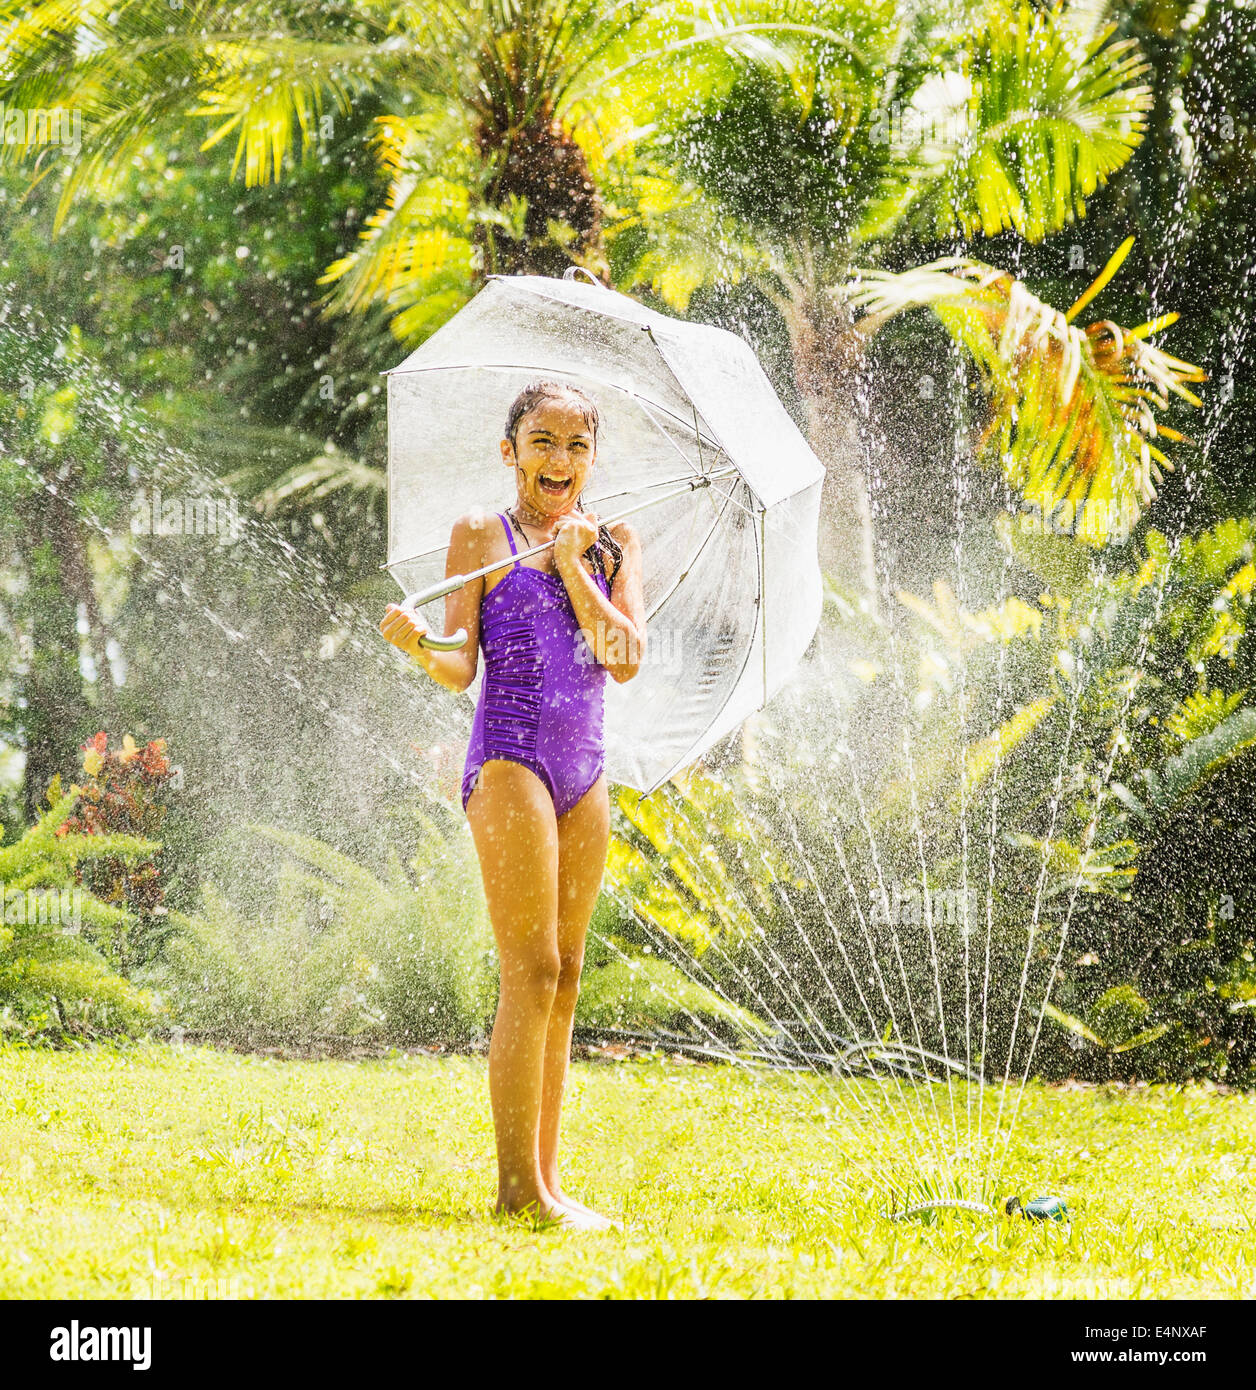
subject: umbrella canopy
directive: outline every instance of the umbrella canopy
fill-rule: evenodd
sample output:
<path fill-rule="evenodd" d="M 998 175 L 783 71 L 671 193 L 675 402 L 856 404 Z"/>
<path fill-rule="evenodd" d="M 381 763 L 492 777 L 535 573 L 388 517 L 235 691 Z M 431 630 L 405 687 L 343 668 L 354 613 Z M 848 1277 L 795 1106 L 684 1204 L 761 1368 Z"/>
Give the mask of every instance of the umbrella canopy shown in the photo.
<path fill-rule="evenodd" d="M 631 523 L 641 537 L 648 630 L 645 658 L 635 679 L 606 686 L 604 734 L 607 778 L 649 794 L 769 701 L 801 657 L 815 632 L 823 600 L 816 538 L 824 468 L 785 411 L 749 346 L 732 332 L 666 317 L 600 285 L 532 276 L 493 277 L 469 304 L 388 375 L 389 570 L 408 595 L 445 579 L 445 553 L 454 519 L 478 507 L 501 511 L 514 502 L 514 475 L 498 451 L 508 407 L 523 386 L 539 378 L 571 381 L 596 401 L 601 419 L 596 463 L 584 493 L 584 508 L 606 519 L 654 496 L 667 499 L 634 513 Z M 678 485 L 697 478 L 710 481 L 677 497 Z M 467 694 L 474 703 L 482 681 L 483 665 Z"/>

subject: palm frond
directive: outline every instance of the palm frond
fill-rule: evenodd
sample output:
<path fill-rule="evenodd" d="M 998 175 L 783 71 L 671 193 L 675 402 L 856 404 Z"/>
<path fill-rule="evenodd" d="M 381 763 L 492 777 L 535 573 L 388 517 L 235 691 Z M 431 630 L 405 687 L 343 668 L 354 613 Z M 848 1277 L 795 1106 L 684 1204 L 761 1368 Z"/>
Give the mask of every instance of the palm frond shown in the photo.
<path fill-rule="evenodd" d="M 477 257 L 469 232 L 475 216 L 484 212 L 469 134 L 461 122 L 429 108 L 412 117 L 388 116 L 377 118 L 376 145 L 379 160 L 391 177 L 384 205 L 367 219 L 358 247 L 329 266 L 318 283 L 337 285 L 328 304 L 333 311 L 359 311 L 383 302 L 403 312 L 428 303 L 434 295 L 455 301 L 469 294 Z M 394 330 L 407 337 L 406 324 L 394 324 Z M 413 314 L 406 323 L 413 332 Z"/>
<path fill-rule="evenodd" d="M 1158 769 L 1148 768 L 1143 770 L 1144 800 L 1150 809 L 1162 812 L 1194 793 L 1210 777 L 1244 757 L 1250 758 L 1251 750 L 1256 747 L 1256 708 L 1247 707 L 1238 709 L 1209 731 L 1190 740 L 1181 752 L 1170 758 Z"/>
<path fill-rule="evenodd" d="M 105 0 L 55 0 L 33 6 L 0 0 L 0 99 L 22 108 L 66 107 L 79 113 L 91 140 L 65 178 L 55 226 L 60 227 L 76 195 L 89 188 L 108 193 L 155 133 L 172 129 L 192 115 L 217 117 L 221 123 L 205 143 L 208 148 L 234 129 L 238 135 L 237 164 L 244 158 L 249 183 L 277 177 L 285 161 L 317 138 L 316 119 L 330 103 L 345 112 L 353 95 L 389 82 L 401 66 L 439 67 L 440 55 L 417 58 L 369 18 L 364 5 L 291 3 L 279 13 L 264 4 L 183 3 L 175 9 L 163 0 L 141 0 L 120 7 Z M 0 158 L 37 166 L 49 151 L 30 145 L 0 145 Z"/>
<path fill-rule="evenodd" d="M 942 139 L 949 145 L 946 169 L 921 202 L 936 235 L 995 235 L 1011 227 L 1036 242 L 1085 213 L 1085 201 L 1126 161 L 1140 142 L 1154 97 L 1149 86 L 1139 80 L 1149 69 L 1134 40 L 1117 38 L 1114 23 L 1089 33 L 1023 1 L 1011 15 L 998 11 L 963 54 L 956 75 L 969 90 L 964 121 Z"/>
<path fill-rule="evenodd" d="M 721 213 L 692 183 L 672 176 L 665 170 L 643 161 L 625 175 L 619 188 L 621 208 L 612 212 L 612 224 L 608 234 L 618 283 L 626 288 L 647 287 L 675 311 L 684 313 L 695 290 L 716 280 L 736 284 L 749 275 L 770 274 L 777 269 L 769 247 L 748 242 L 731 218 Z"/>
<path fill-rule="evenodd" d="M 1196 406 L 1201 402 L 1185 383 L 1207 379 L 1203 371 L 1146 342 L 1138 331 L 1126 331 L 1111 320 L 1100 320 L 1083 330 L 1005 271 L 971 259 L 951 257 L 897 275 L 878 271 L 863 272 L 849 298 L 870 314 L 860 325 L 866 334 L 890 316 L 915 306 L 928 306 L 981 371 L 989 394 L 989 416 L 976 451 L 1001 466 L 1008 481 L 1053 529 L 1098 545 L 1129 533 L 1172 463 L 1154 441 L 1161 435 L 1183 437 L 1159 424 L 1155 409 L 1166 409 L 1173 394 Z M 1111 261 L 1095 284 L 1108 282 Z M 1073 310 L 1093 298 L 1088 291 Z M 1124 257 L 1126 244 L 1112 260 Z"/>
<path fill-rule="evenodd" d="M 351 112 L 353 97 L 369 90 L 379 75 L 371 70 L 369 47 L 333 41 L 303 40 L 287 34 L 281 40 L 262 43 L 235 42 L 207 47 L 206 56 L 214 66 L 214 77 L 203 85 L 200 104 L 191 108 L 190 115 L 209 117 L 221 123 L 202 143 L 201 149 L 210 149 L 234 131 L 238 135 L 233 175 L 244 161 L 246 186 L 262 185 L 278 179 L 286 161 L 318 140 L 318 124 L 329 103 L 344 116 Z"/>
<path fill-rule="evenodd" d="M 330 446 L 324 453 L 291 467 L 253 500 L 263 515 L 272 516 L 285 507 L 297 502 L 304 506 L 310 506 L 335 493 L 349 490 L 382 496 L 386 485 L 386 478 L 383 471 L 346 456 Z"/>

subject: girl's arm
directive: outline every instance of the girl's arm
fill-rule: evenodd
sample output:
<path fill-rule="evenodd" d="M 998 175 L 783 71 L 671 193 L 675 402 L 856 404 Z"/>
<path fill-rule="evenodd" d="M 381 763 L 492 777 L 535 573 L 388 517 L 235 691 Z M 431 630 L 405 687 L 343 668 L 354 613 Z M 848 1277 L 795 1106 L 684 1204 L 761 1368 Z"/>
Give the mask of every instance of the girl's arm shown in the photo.
<path fill-rule="evenodd" d="M 408 614 L 395 604 L 389 605 L 380 626 L 381 633 L 390 642 L 415 660 L 438 684 L 455 691 L 464 691 L 474 680 L 478 664 L 479 624 L 484 582 L 481 576 L 445 597 L 444 636 L 463 627 L 468 638 L 462 647 L 453 651 L 443 652 L 420 646 L 419 637 L 430 629 L 421 616 Z M 483 565 L 485 515 L 469 512 L 454 523 L 447 555 L 446 578 L 472 571 Z"/>
<path fill-rule="evenodd" d="M 622 550 L 622 560 L 608 600 L 581 561 L 582 554 L 597 538 L 597 516 L 591 513 L 586 517 L 573 516 L 562 519 L 554 547 L 555 567 L 565 583 L 581 630 L 597 660 L 619 684 L 637 675 L 645 652 L 646 626 L 640 541 L 634 529 L 625 522 L 611 527 L 611 534 Z"/>

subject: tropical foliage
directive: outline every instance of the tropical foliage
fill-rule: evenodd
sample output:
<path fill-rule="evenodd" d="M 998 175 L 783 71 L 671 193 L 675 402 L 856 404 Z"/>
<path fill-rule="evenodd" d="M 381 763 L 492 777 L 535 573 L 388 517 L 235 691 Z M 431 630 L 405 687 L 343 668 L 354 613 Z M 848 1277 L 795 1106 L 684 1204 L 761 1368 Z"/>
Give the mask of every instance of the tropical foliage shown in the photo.
<path fill-rule="evenodd" d="M 1105 1078 L 1131 1067 L 1164 1075 L 1256 1076 L 1256 1041 L 1247 1000 L 1256 996 L 1253 929 L 1256 877 L 1246 855 L 1227 857 L 1227 868 L 1182 848 L 1245 822 L 1256 742 L 1256 713 L 1246 701 L 1256 656 L 1247 625 L 1255 575 L 1252 525 L 1244 520 L 1175 545 L 1151 531 L 1136 569 L 1097 580 L 1081 569 L 1030 605 L 1015 598 L 982 613 L 965 612 L 945 584 L 927 601 L 903 594 L 916 629 L 909 646 L 887 643 L 837 720 L 815 719 L 817 693 L 829 678 L 821 670 L 756 721 L 744 762 L 692 779 L 683 794 L 653 799 L 647 816 L 626 793 L 619 802 L 620 874 L 645 850 L 654 874 L 637 888 L 638 918 L 653 939 L 686 941 L 700 978 L 802 1042 L 877 1038 L 986 1064 L 991 1074 L 1022 1067 L 1045 1025 L 1038 1064 Z M 1028 575 L 1072 541 L 1024 539 L 1006 527 L 1016 566 Z M 881 729 L 903 727 L 902 749 L 888 759 Z"/>
<path fill-rule="evenodd" d="M 1086 203 L 1127 160 L 1143 137 L 1153 93 L 1143 80 L 1150 69 L 1135 39 L 1117 37 L 1118 23 L 1096 21 L 1101 6 L 1038 7 L 1023 0 L 1016 6 L 988 8 L 983 28 L 953 44 L 954 67 L 923 82 L 914 101 L 922 128 L 934 149 L 949 154 L 935 183 L 920 196 L 920 211 L 933 222 L 936 235 L 993 236 L 1011 227 L 1033 243 L 1086 214 Z"/>
<path fill-rule="evenodd" d="M 866 247 L 898 259 L 922 239 L 993 236 L 1010 227 L 1036 242 L 1085 214 L 1086 200 L 1129 159 L 1140 140 L 1150 99 L 1138 47 L 1088 11 L 1071 7 L 979 6 L 961 14 L 844 4 L 830 24 L 858 36 L 848 49 L 816 41 L 800 62 L 748 67 L 695 111 L 680 115 L 667 136 L 671 167 L 695 184 L 724 220 L 695 218 L 688 203 L 664 200 L 680 217 L 655 217 L 627 280 L 667 294 L 678 309 L 704 281 L 745 278 L 774 305 L 788 339 L 809 435 L 829 470 L 827 512 L 836 519 L 821 552 L 829 569 L 867 605 L 875 602 L 872 507 L 861 468 L 857 401 L 869 395 L 868 343 L 878 318 L 855 324 L 850 272 Z M 1007 405 L 1014 409 L 1047 385 L 1017 378 Z M 910 468 L 896 439 L 886 435 L 878 444 L 900 473 Z M 1050 388 L 1068 395 L 1068 360 L 1052 364 Z"/>
<path fill-rule="evenodd" d="M 487 1031 L 495 995 L 495 955 L 474 859 L 434 821 L 420 816 L 418 852 L 406 866 L 394 854 L 381 872 L 373 871 L 314 837 L 267 826 L 252 826 L 254 841 L 278 851 L 274 875 L 251 875 L 252 901 L 237 905 L 211 883 L 205 883 L 199 914 L 173 913 L 175 932 L 160 963 L 148 975 L 180 1020 L 218 1040 L 249 1044 L 464 1044 Z M 760 1028 L 753 1017 L 689 979 L 682 971 L 605 932 L 594 922 L 576 1025 L 649 1029 L 697 1017 L 735 1040 Z"/>
<path fill-rule="evenodd" d="M 104 1034 L 144 1031 L 161 1017 L 158 999 L 118 973 L 126 958 L 125 943 L 136 923 L 123 907 L 107 903 L 81 888 L 77 875 L 82 866 L 107 860 L 143 864 L 156 848 L 150 841 L 120 834 L 62 833 L 79 797 L 77 788 L 55 798 L 37 822 L 9 844 L 0 844 L 0 891 L 3 895 L 3 920 L 0 924 L 0 1028 L 23 1038 L 83 1039 Z"/>
<path fill-rule="evenodd" d="M 130 734 L 125 735 L 120 749 L 109 750 L 107 734 L 100 730 L 85 747 L 83 763 L 85 782 L 79 788 L 75 809 L 58 834 L 118 835 L 157 843 L 166 811 L 166 800 L 174 775 L 162 740 L 152 740 L 141 750 Z M 155 855 L 136 865 L 117 859 L 95 859 L 77 872 L 101 901 L 124 910 L 137 923 L 137 930 L 129 936 L 123 964 L 129 967 L 147 960 L 158 950 L 165 933 L 165 891 L 162 873 Z"/>
<path fill-rule="evenodd" d="M 1252 1076 L 1250 515 L 1256 506 L 1249 329 L 1252 134 L 1254 13 L 1221 3 L 981 0 L 958 4 L 464 0 L 253 3 L 0 3 L 0 99 L 9 113 L 64 106 L 81 113 L 86 139 L 73 156 L 26 137 L 0 140 L 0 794 L 14 869 L 100 890 L 74 951 L 39 924 L 5 923 L 6 1017 L 29 1035 L 147 1026 L 158 992 L 185 1023 L 232 1036 L 466 1042 L 486 1021 L 493 975 L 477 877 L 454 807 L 427 767 L 459 744 L 454 707 L 377 659 L 366 618 L 385 599 L 381 371 L 453 313 L 487 274 L 581 267 L 672 312 L 721 323 L 749 336 L 829 468 L 821 544 L 829 603 L 811 664 L 768 711 L 659 796 L 618 796 L 606 884 L 590 937 L 582 1020 L 598 1029 L 672 1027 L 725 1047 L 763 1035 L 938 1044 L 1019 1068 L 1037 1035 L 1039 1064 L 1053 1072 Z M 46 795 L 94 733 L 175 738 L 191 787 L 161 818 L 145 787 L 120 821 L 112 763 L 97 770 L 71 815 L 103 833 L 44 842 Z M 138 489 L 240 499 L 243 545 L 170 545 L 132 525 Z M 163 851 L 104 852 L 118 829 L 162 840 Z"/>
<path fill-rule="evenodd" d="M 909 308 L 928 305 L 978 369 L 989 399 L 988 418 L 973 448 L 978 457 L 1000 466 L 1026 511 L 1046 534 L 1070 534 L 1095 545 L 1127 539 L 1172 463 L 1154 441 L 1158 437 L 1181 441 L 1184 436 L 1158 419 L 1152 406 L 1166 409 L 1172 393 L 1197 408 L 1202 402 L 1184 383 L 1204 381 L 1206 374 L 1145 340 L 1178 320 L 1174 312 L 1125 330 L 1108 318 L 1078 329 L 1072 321 L 1108 284 L 1134 244 L 1130 237 L 1072 306 L 1062 313 L 1042 301 L 1005 271 L 964 258 L 951 257 L 898 275 L 869 269 L 851 299 L 868 310 L 868 329 Z"/>
<path fill-rule="evenodd" d="M 448 853 L 436 826 L 430 826 L 408 871 L 395 856 L 378 875 L 314 837 L 260 825 L 253 830 L 260 845 L 270 844 L 281 851 L 273 877 L 253 876 L 255 901 L 237 906 L 211 883 L 204 884 L 201 911 L 194 915 L 174 914 L 176 933 L 153 979 L 188 1025 L 234 1041 L 270 1043 L 332 1038 L 405 1043 L 469 1040 L 480 1028 L 491 1004 L 490 937 L 481 901 L 468 891 L 472 869 L 463 856 Z"/>

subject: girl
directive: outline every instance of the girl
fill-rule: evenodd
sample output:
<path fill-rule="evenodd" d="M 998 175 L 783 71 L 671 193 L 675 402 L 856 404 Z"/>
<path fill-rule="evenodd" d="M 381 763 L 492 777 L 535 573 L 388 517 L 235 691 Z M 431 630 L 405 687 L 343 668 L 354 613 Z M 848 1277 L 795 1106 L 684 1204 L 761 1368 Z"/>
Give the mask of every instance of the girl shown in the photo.
<path fill-rule="evenodd" d="M 468 572 L 553 539 L 553 548 L 524 563 L 516 560 L 464 586 L 446 598 L 445 630 L 467 629 L 467 644 L 453 652 L 420 647 L 423 621 L 391 604 L 379 630 L 440 684 L 461 692 L 475 677 L 479 644 L 484 648 L 485 674 L 466 759 L 461 796 L 478 855 L 501 967 L 500 995 L 489 1054 L 489 1080 L 498 1156 L 497 1212 L 523 1212 L 585 1228 L 612 1224 L 564 1192 L 558 1170 L 560 1117 L 587 926 L 599 893 L 609 838 L 609 797 L 603 769 L 603 701 L 605 677 L 624 683 L 637 673 L 644 650 L 645 620 L 640 541 L 630 525 L 599 527 L 596 515 L 581 512 L 581 491 L 595 468 L 599 414 L 591 399 L 573 386 L 545 381 L 531 384 L 513 401 L 501 446 L 502 462 L 514 471 L 515 505 L 502 513 L 470 512 L 455 521 L 448 551 L 446 576 Z"/>

